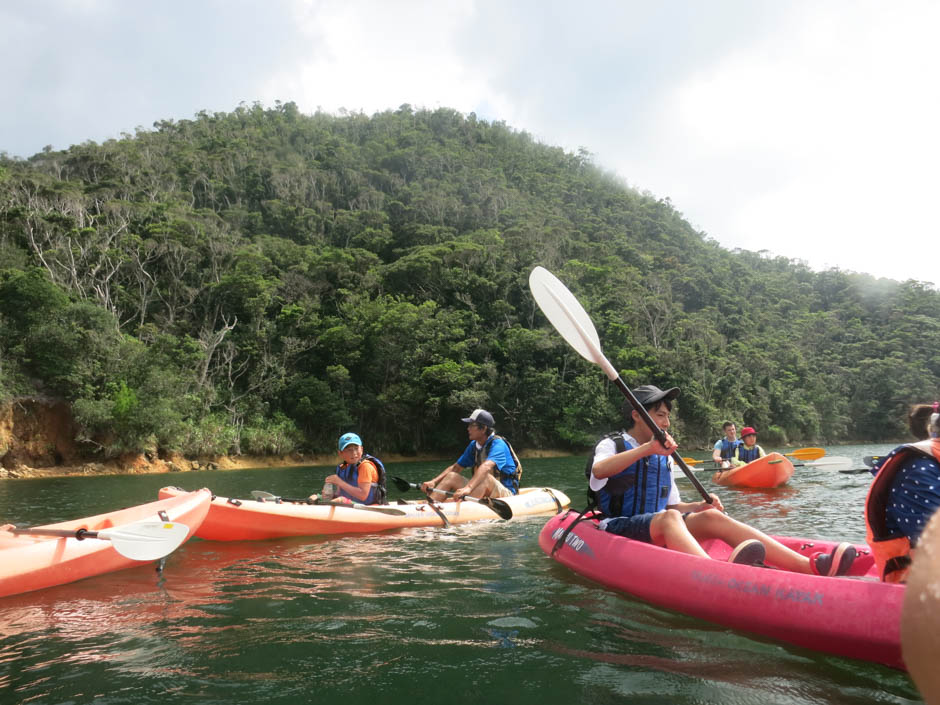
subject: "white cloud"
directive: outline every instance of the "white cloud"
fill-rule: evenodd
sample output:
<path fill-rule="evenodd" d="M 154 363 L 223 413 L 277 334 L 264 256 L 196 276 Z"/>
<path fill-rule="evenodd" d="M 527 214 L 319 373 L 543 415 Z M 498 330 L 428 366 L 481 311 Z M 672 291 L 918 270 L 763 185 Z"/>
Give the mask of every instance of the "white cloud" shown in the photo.
<path fill-rule="evenodd" d="M 262 82 L 275 68 L 289 63 L 302 48 L 289 17 L 275 3 L 263 4 L 247 0 L 163 0 L 155 4 L 124 2 L 120 0 L 84 0 L 80 2 L 61 2 L 57 0 L 9 0 L 0 5 L 0 70 L 7 110 L 0 111 L 0 150 L 19 156 L 30 156 L 49 143 L 58 150 L 88 140 L 103 141 L 162 119 L 186 119 L 203 109 L 227 111 L 260 99 Z"/>
<path fill-rule="evenodd" d="M 505 123 L 570 150 L 586 147 L 601 166 L 616 172 L 635 187 L 669 199 L 694 225 L 726 246 L 769 251 L 811 263 L 901 278 L 937 279 L 932 255 L 939 254 L 934 217 L 940 93 L 935 88 L 940 49 L 933 35 L 940 24 L 940 2 L 917 0 L 889 3 L 872 0 L 791 1 L 759 0 L 664 1 L 468 0 L 441 3 L 428 0 L 276 0 L 261 5 L 250 0 L 166 0 L 154 6 L 108 0 L 63 3 L 52 0 L 9 0 L 0 7 L 0 67 L 9 109 L 0 113 L 0 149 L 25 157 L 50 143 L 58 149 L 88 139 L 100 141 L 160 119 L 185 119 L 203 109 L 229 111 L 242 102 L 295 101 L 304 112 L 350 110 L 369 114 L 409 103 L 416 107 L 447 107 Z"/>
<path fill-rule="evenodd" d="M 263 91 L 271 99 L 293 100 L 305 113 L 321 109 L 332 112 L 342 109 L 370 113 L 396 108 L 405 103 L 420 107 L 447 107 L 470 113 L 480 104 L 503 105 L 506 99 L 492 91 L 485 77 L 461 60 L 454 48 L 461 30 L 473 13 L 473 3 L 464 2 L 347 3 L 296 2 L 294 10 L 298 28 L 311 48 L 309 55 L 271 75 Z"/>
<path fill-rule="evenodd" d="M 806 6 L 774 35 L 738 48 L 680 81 L 665 101 L 663 113 L 670 116 L 643 157 L 656 190 L 666 190 L 679 209 L 726 246 L 763 250 L 804 260 L 817 267 L 832 266 L 902 279 L 908 277 L 939 281 L 927 254 L 940 254 L 930 204 L 938 182 L 934 175 L 940 152 L 935 126 L 940 122 L 939 94 L 930 88 L 940 52 L 931 36 L 940 19 L 940 5 L 926 3 L 827 5 Z"/>

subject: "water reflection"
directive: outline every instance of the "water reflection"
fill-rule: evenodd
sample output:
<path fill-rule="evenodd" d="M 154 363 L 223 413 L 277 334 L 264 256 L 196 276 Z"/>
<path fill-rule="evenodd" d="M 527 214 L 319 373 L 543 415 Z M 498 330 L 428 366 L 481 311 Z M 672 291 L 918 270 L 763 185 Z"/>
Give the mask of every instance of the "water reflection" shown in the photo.
<path fill-rule="evenodd" d="M 785 485 L 780 487 L 769 489 L 737 488 L 735 497 L 737 506 L 746 506 L 751 511 L 763 514 L 772 513 L 779 517 L 786 517 L 793 508 L 792 501 L 799 493 L 799 489 L 791 485 Z"/>
<path fill-rule="evenodd" d="M 765 702 L 912 702 L 918 698 L 905 674 L 766 642 L 645 604 L 585 581 L 544 556 L 535 543 L 544 518 L 408 530 L 373 535 L 244 542 L 191 541 L 171 556 L 161 576 L 148 566 L 0 600 L 0 692 L 11 701 L 161 704 L 174 700 L 204 703 L 289 703 L 336 702 L 373 705 L 378 697 L 393 702 L 454 704 L 511 701 L 520 705 L 550 701 Z M 718 489 L 729 514 L 775 534 L 865 539 L 860 509 L 868 483 L 844 483 L 845 476 L 802 473 L 778 491 L 753 493 Z M 0 514 L 28 524 L 68 518 L 153 499 L 167 477 L 129 477 L 0 483 Z M 245 496 L 258 487 L 289 496 L 322 480 L 328 468 L 189 473 L 185 484 L 206 485 L 224 496 Z M 583 457 L 528 462 L 526 476 L 582 499 Z M 422 479 L 436 466 L 411 467 L 393 473 Z M 679 487 L 688 500 L 693 490 Z"/>

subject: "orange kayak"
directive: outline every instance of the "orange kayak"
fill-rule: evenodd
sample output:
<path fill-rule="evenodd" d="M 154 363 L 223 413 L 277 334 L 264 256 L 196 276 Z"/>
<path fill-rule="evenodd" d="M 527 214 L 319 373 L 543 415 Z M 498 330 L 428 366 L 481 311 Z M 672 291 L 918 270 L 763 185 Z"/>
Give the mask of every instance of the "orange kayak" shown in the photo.
<path fill-rule="evenodd" d="M 794 471 L 794 467 L 790 460 L 778 452 L 771 452 L 765 456 L 757 459 L 745 465 L 714 473 L 711 480 L 718 485 L 751 488 L 773 488 L 785 484 L 790 478 Z"/>
<path fill-rule="evenodd" d="M 221 541 L 254 540 L 285 537 L 378 532 L 397 528 L 443 526 L 443 520 L 425 500 L 397 504 L 364 506 L 312 505 L 297 502 L 213 497 L 207 517 L 195 535 L 200 538 Z M 512 508 L 513 517 L 561 513 L 570 503 L 569 498 L 557 489 L 522 488 L 517 496 L 499 498 Z M 464 501 L 435 503 L 435 507 L 453 524 L 487 520 L 498 520 L 499 516 L 484 504 Z M 160 498 L 177 496 L 186 491 L 175 487 L 164 487 L 159 492 Z"/>
<path fill-rule="evenodd" d="M 0 529 L 0 597 L 46 588 L 147 563 L 129 558 L 118 552 L 110 541 L 101 539 L 17 534 Z M 82 519 L 78 519 L 34 528 L 99 531 L 146 520 L 176 522 L 185 524 L 189 529 L 187 539 L 193 536 L 208 513 L 211 493 L 207 488 L 192 492 L 183 493 L 178 496 Z"/>

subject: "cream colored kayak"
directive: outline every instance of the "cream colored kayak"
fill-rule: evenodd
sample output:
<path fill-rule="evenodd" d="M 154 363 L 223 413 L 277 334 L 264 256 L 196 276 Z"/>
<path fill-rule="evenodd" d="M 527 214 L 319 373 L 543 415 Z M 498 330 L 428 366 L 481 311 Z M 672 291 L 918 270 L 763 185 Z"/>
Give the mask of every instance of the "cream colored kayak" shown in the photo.
<path fill-rule="evenodd" d="M 266 539 L 283 537 L 375 532 L 398 528 L 443 526 L 444 522 L 435 508 L 445 516 L 450 524 L 499 519 L 498 515 L 484 504 L 466 501 L 434 503 L 434 508 L 425 500 L 396 504 L 363 506 L 317 505 L 295 502 L 213 497 L 208 514 L 195 535 L 203 539 L 225 541 Z M 523 488 L 518 495 L 500 499 L 512 508 L 513 517 L 556 514 L 568 507 L 570 500 L 563 492 L 549 488 Z M 159 492 L 160 498 L 173 497 L 186 491 L 175 487 L 164 487 Z"/>

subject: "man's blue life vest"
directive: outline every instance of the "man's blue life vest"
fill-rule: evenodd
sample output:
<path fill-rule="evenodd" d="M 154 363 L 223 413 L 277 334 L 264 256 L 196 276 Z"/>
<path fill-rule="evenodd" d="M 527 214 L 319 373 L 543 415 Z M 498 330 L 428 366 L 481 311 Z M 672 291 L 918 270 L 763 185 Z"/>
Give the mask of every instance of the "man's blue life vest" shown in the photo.
<path fill-rule="evenodd" d="M 371 461 L 378 470 L 379 479 L 378 483 L 374 484 L 365 500 L 360 500 L 351 496 L 340 488 L 340 496 L 365 504 L 387 504 L 386 472 L 383 464 L 378 458 L 364 453 L 359 462 L 354 465 L 342 464 L 336 467 L 336 473 L 343 481 L 358 487 L 358 474 L 360 464 L 365 460 Z"/>
<path fill-rule="evenodd" d="M 735 457 L 735 449 L 739 446 L 743 445 L 743 441 L 739 439 L 730 442 L 727 438 L 723 438 L 721 442 L 720 456 L 722 459 L 729 460 Z"/>
<path fill-rule="evenodd" d="M 652 455 L 638 461 L 617 474 L 608 478 L 604 488 L 594 491 L 588 488 L 588 498 L 607 516 L 631 516 L 665 510 L 672 482 L 671 470 L 668 460 L 668 456 Z M 594 455 L 599 444 L 609 438 L 613 440 L 618 454 L 627 450 L 626 435 L 624 431 L 605 435 L 596 443 L 586 466 L 586 475 L 589 480 L 593 464 Z"/>
<path fill-rule="evenodd" d="M 521 462 L 515 452 L 510 443 L 503 437 L 492 433 L 483 445 L 475 449 L 475 453 L 474 470 L 487 460 L 493 443 L 495 439 L 499 439 L 503 441 L 509 450 L 510 455 L 515 465 L 515 470 L 511 473 L 505 473 L 498 467 L 494 467 L 493 474 L 497 481 L 511 491 L 514 495 L 518 494 L 522 471 L 522 467 Z"/>

